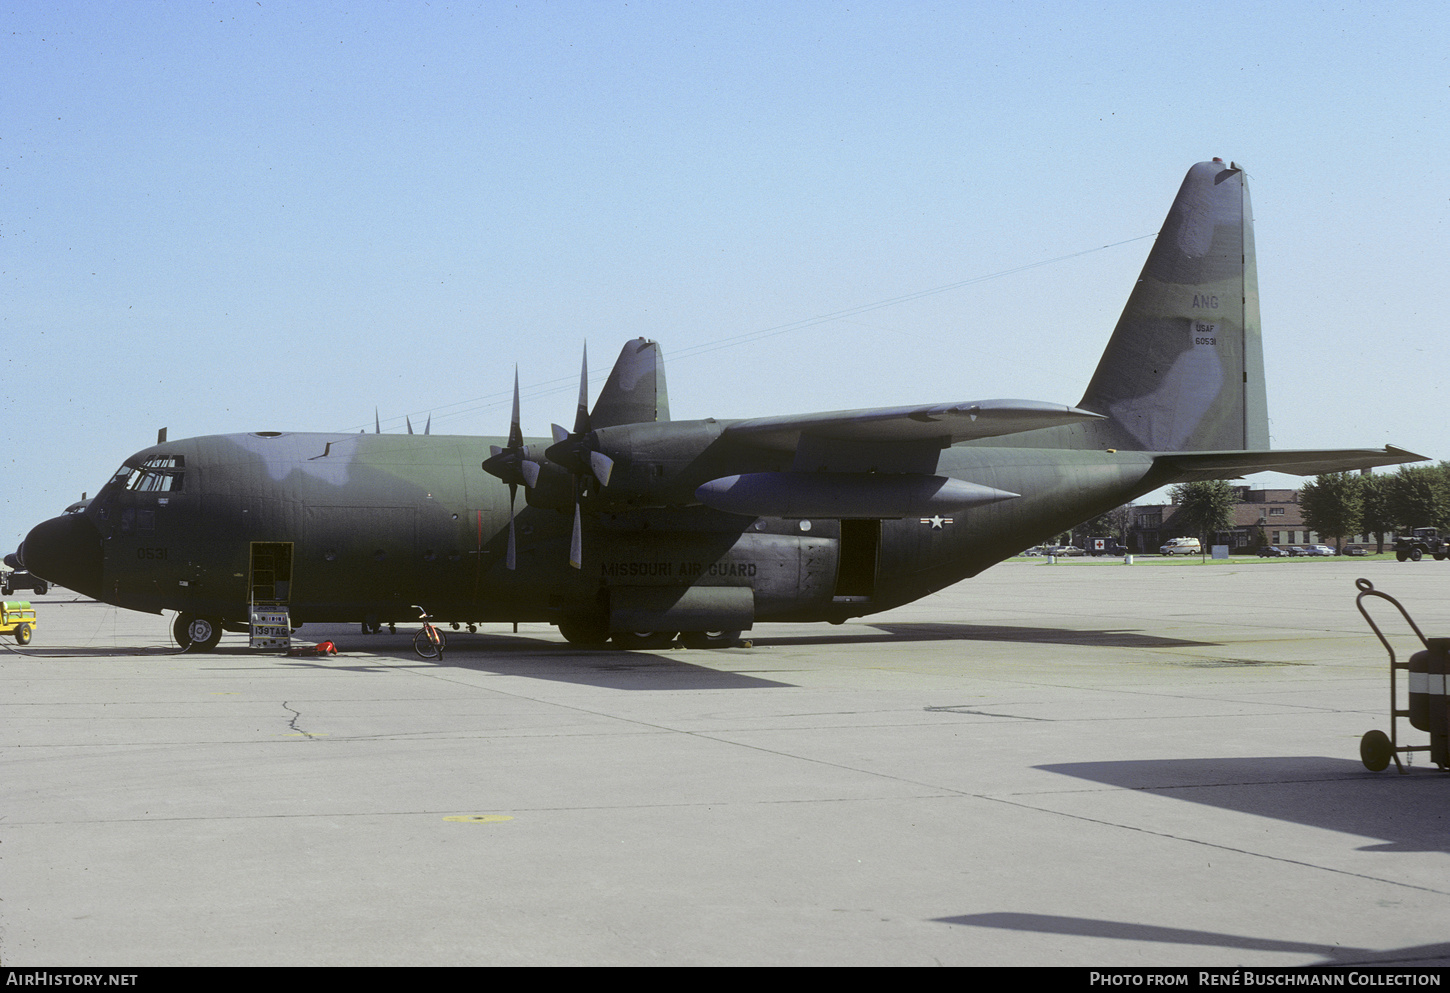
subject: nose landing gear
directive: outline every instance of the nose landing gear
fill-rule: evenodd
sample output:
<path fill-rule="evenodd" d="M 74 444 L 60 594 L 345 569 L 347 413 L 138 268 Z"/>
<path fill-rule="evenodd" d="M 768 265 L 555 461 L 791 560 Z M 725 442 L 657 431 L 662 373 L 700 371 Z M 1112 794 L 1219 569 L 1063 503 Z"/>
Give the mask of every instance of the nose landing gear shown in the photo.
<path fill-rule="evenodd" d="M 190 613 L 183 613 L 178 615 L 173 623 L 172 632 L 174 638 L 183 651 L 192 652 L 210 652 L 218 645 L 223 630 L 221 621 L 216 618 L 198 616 Z"/>

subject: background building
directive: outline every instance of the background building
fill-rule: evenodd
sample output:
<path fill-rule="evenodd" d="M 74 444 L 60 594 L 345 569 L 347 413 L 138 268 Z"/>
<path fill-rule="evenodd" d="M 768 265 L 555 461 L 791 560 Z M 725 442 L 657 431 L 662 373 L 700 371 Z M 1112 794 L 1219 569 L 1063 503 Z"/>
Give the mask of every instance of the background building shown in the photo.
<path fill-rule="evenodd" d="M 1208 544 L 1227 544 L 1232 552 L 1255 552 L 1261 545 L 1298 546 L 1321 543 L 1321 536 L 1307 528 L 1303 520 L 1299 502 L 1299 491 L 1291 489 L 1254 489 L 1246 485 L 1234 487 L 1236 497 L 1232 530 L 1212 535 Z M 1171 537 L 1198 536 L 1187 523 L 1178 518 L 1179 508 L 1177 504 L 1134 506 L 1126 544 L 1133 553 L 1154 553 Z M 1376 544 L 1373 535 L 1355 535 L 1345 539 L 1345 544 Z M 1393 535 L 1385 535 L 1387 546 L 1393 543 Z"/>

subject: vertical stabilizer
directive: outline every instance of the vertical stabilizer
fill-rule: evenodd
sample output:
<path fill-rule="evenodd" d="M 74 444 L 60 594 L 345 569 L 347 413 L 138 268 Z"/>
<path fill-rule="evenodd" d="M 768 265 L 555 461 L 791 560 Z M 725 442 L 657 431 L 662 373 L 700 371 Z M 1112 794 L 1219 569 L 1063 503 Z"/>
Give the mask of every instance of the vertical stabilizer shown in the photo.
<path fill-rule="evenodd" d="M 643 338 L 637 338 L 626 343 L 597 399 L 589 420 L 592 429 L 628 424 L 666 421 L 670 419 L 663 359 L 657 343 Z"/>
<path fill-rule="evenodd" d="M 1256 267 L 1249 196 L 1242 168 L 1215 159 L 1190 168 L 1079 407 L 1109 416 L 1101 429 L 1116 448 L 1153 451 L 1195 451 L 1268 448 L 1268 433 Z"/>

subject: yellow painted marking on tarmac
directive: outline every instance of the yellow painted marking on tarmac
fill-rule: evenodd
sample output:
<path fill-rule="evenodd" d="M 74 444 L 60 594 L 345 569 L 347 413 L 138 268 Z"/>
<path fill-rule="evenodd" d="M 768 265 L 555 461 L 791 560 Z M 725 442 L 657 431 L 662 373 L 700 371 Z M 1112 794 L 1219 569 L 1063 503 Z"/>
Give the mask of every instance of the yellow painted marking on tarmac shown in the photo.
<path fill-rule="evenodd" d="M 512 815 L 488 814 L 486 815 L 456 815 L 446 816 L 443 820 L 451 822 L 478 823 L 499 823 L 513 820 Z"/>

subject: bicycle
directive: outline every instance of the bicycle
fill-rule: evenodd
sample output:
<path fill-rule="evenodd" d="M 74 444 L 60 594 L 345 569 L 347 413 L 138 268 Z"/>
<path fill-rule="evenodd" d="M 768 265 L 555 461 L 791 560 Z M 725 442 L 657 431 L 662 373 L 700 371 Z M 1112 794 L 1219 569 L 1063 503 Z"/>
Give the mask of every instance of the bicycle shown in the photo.
<path fill-rule="evenodd" d="M 441 659 L 446 646 L 446 634 L 433 625 L 429 616 L 421 605 L 413 605 L 415 609 L 420 610 L 420 618 L 423 622 L 423 626 L 415 635 L 413 641 L 414 650 L 422 659 Z"/>

